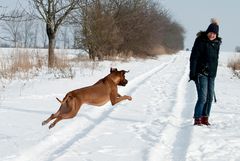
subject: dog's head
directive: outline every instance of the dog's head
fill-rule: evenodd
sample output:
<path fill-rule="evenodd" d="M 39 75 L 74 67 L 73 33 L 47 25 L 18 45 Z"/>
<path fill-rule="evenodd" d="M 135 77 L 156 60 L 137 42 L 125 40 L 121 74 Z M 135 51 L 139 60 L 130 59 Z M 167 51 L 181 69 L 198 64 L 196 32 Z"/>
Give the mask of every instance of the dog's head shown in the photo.
<path fill-rule="evenodd" d="M 128 71 L 122 70 L 118 71 L 117 68 L 110 68 L 110 75 L 112 76 L 112 80 L 118 85 L 123 86 L 127 86 L 125 85 L 129 82 L 128 81 L 125 77 L 125 73 L 130 72 Z"/>

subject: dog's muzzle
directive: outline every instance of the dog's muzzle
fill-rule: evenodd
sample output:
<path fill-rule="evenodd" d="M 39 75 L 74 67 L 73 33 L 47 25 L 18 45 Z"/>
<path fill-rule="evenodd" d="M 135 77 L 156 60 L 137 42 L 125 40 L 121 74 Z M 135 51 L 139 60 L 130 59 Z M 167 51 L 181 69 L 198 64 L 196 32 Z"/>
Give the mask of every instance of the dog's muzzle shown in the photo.
<path fill-rule="evenodd" d="M 129 81 L 125 79 L 123 80 L 119 83 L 119 85 L 123 86 L 127 86 L 126 85 L 128 82 Z"/>

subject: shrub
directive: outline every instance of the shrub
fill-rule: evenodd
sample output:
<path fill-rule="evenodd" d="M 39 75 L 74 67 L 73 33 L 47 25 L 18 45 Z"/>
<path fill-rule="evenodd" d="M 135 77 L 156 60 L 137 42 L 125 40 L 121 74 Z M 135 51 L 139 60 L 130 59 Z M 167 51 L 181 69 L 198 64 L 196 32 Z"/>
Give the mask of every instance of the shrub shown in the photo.
<path fill-rule="evenodd" d="M 232 58 L 228 63 L 228 67 L 230 67 L 233 71 L 234 74 L 240 78 L 240 56 L 235 56 L 235 58 Z"/>

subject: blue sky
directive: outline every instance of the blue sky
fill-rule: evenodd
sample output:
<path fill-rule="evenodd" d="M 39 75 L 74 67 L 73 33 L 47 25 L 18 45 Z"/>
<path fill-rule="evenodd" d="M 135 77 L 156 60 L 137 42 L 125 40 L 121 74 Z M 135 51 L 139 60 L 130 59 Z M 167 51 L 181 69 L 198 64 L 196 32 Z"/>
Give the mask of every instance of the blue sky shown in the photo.
<path fill-rule="evenodd" d="M 210 23 L 210 18 L 214 17 L 218 18 L 220 22 L 219 27 L 220 27 L 219 36 L 222 37 L 223 41 L 221 48 L 221 50 L 226 51 L 234 51 L 236 46 L 240 46 L 240 0 L 227 0 L 229 1 L 223 0 L 159 0 L 164 7 L 164 8 L 168 9 L 173 19 L 180 23 L 184 27 L 186 31 L 185 38 L 185 48 L 192 48 L 193 42 L 196 37 L 196 33 L 201 30 L 205 31 Z"/>
<path fill-rule="evenodd" d="M 187 48 L 191 49 L 197 32 L 201 30 L 206 30 L 206 29 L 210 23 L 210 18 L 214 17 L 218 18 L 220 22 L 220 37 L 222 37 L 223 41 L 221 48 L 222 51 L 234 51 L 236 46 L 240 46 L 240 0 L 227 0 L 229 1 L 223 0 L 157 0 L 168 10 L 173 19 L 179 23 L 184 27 L 186 32 L 185 37 L 185 49 Z M 17 1 L 27 4 L 28 0 L 0 0 L 0 5 L 4 6 L 15 7 Z"/>

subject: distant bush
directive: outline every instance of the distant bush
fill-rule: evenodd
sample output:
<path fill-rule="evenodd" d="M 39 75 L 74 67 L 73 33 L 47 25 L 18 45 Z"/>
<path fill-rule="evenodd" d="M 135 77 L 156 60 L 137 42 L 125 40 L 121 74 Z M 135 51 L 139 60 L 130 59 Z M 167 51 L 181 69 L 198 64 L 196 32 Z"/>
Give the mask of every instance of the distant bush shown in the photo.
<path fill-rule="evenodd" d="M 152 0 L 126 0 L 120 1 L 116 0 L 108 1 L 89 1 L 92 3 L 86 3 L 79 14 L 78 12 L 79 17 L 75 18 L 77 26 L 79 27 L 75 34 L 75 45 L 79 48 L 81 48 L 89 53 L 89 57 L 94 60 L 96 59 L 100 60 L 115 57 L 120 57 L 124 56 L 125 58 L 132 57 L 138 57 L 145 58 L 155 56 L 161 54 L 173 53 L 184 48 L 184 28 L 178 23 L 173 21 L 167 10 L 163 8 L 160 3 Z"/>
<path fill-rule="evenodd" d="M 235 48 L 235 52 L 240 52 L 240 46 L 238 46 Z"/>
<path fill-rule="evenodd" d="M 234 74 L 240 78 L 240 56 L 237 56 L 233 58 L 228 62 L 228 67 L 230 67 L 233 71 Z"/>

